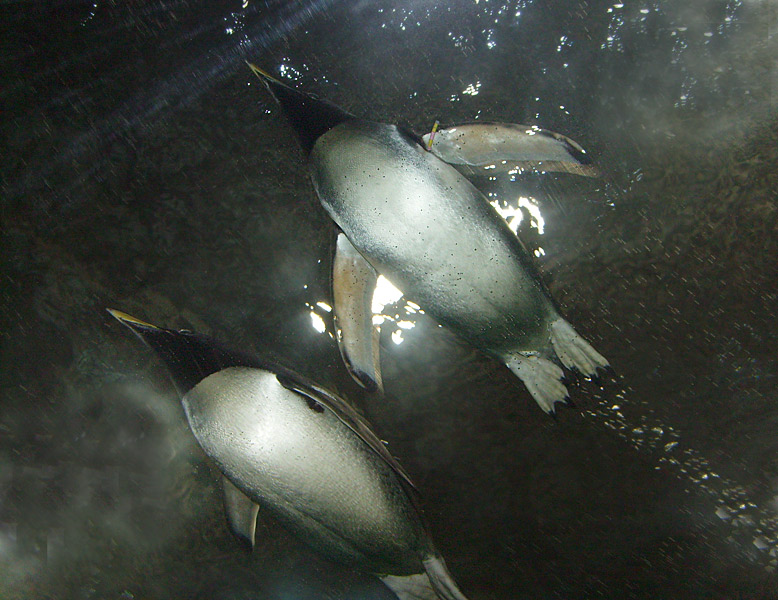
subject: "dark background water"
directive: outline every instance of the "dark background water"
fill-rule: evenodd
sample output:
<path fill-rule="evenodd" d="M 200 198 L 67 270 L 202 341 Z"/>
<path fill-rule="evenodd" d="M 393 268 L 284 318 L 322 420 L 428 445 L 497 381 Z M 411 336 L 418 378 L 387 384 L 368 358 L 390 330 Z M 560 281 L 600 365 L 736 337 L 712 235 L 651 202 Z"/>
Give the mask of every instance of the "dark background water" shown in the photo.
<path fill-rule="evenodd" d="M 261 516 L 255 553 L 246 554 L 224 526 L 216 472 L 196 446 L 159 361 L 107 315 L 108 305 L 165 326 L 201 330 L 240 348 L 272 354 L 346 395 L 365 413 L 418 484 L 434 538 L 461 587 L 472 598 L 778 598 L 778 418 L 776 338 L 778 131 L 775 58 L 776 3 L 770 0 L 664 2 L 466 1 L 116 2 L 3 2 L 0 6 L 0 126 L 2 134 L 2 283 L 0 287 L 0 598 L 392 598 L 378 581 L 325 562 Z M 545 231 L 522 224 L 521 237 L 545 252 L 537 262 L 568 319 L 612 362 L 615 377 L 570 385 L 577 408 L 561 410 L 556 422 L 544 415 L 507 369 L 473 351 L 423 316 L 407 316 L 400 301 L 384 312 L 415 323 L 395 345 L 393 322 L 382 331 L 385 399 L 362 393 L 346 375 L 333 340 L 310 325 L 317 301 L 330 302 L 329 275 L 333 229 L 311 190 L 291 129 L 242 61 L 250 60 L 362 116 L 427 130 L 437 118 L 444 126 L 477 119 L 535 124 L 570 135 L 588 149 L 604 172 L 603 182 L 560 176 L 483 184 L 510 201 L 530 193 L 539 203 Z"/>

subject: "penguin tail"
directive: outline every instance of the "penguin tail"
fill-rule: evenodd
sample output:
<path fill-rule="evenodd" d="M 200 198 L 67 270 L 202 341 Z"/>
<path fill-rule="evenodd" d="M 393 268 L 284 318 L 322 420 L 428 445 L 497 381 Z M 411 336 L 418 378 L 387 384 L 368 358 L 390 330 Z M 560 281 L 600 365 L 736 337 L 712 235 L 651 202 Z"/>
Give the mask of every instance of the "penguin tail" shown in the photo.
<path fill-rule="evenodd" d="M 423 561 L 426 573 L 435 591 L 440 599 L 445 600 L 467 600 L 463 593 L 459 590 L 452 576 L 448 570 L 442 557 L 438 555 L 433 555 Z"/>
<path fill-rule="evenodd" d="M 568 392 L 562 381 L 564 374 L 561 368 L 549 360 L 541 357 L 537 353 L 525 352 L 517 352 L 508 356 L 505 364 L 524 384 L 539 406 L 548 414 L 554 415 L 555 411 L 554 406 L 556 402 L 566 402 L 568 398 Z"/>
<path fill-rule="evenodd" d="M 557 356 L 563 365 L 567 368 L 576 370 L 587 377 L 595 377 L 599 368 L 609 368 L 609 362 L 591 346 L 583 337 L 579 335 L 567 321 L 560 317 L 550 325 L 551 344 Z"/>
<path fill-rule="evenodd" d="M 443 559 L 437 555 L 433 555 L 423 561 L 425 572 L 408 576 L 385 576 L 381 578 L 382 582 L 390 588 L 400 600 L 468 600 L 458 588 L 447 568 Z"/>

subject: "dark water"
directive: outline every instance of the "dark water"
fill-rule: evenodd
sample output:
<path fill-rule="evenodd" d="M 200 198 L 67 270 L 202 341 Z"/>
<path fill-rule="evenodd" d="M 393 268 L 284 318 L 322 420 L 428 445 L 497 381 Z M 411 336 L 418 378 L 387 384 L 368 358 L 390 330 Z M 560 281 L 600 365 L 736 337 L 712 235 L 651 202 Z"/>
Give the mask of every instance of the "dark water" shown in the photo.
<path fill-rule="evenodd" d="M 778 598 L 778 419 L 776 327 L 778 135 L 774 0 L 589 2 L 519 0 L 434 2 L 102 2 L 5 2 L 0 5 L 0 126 L 2 130 L 2 274 L 0 314 L 0 598 L 390 599 L 392 595 L 376 579 L 327 563 L 261 516 L 255 553 L 246 554 L 224 526 L 216 472 L 195 445 L 171 385 L 157 359 L 107 315 L 109 305 L 158 324 L 207 332 L 236 347 L 273 355 L 349 397 L 367 416 L 420 488 L 433 535 L 463 591 L 473 600 L 531 598 Z M 312 310 L 331 332 L 329 276 L 333 230 L 312 192 L 291 128 L 243 63 L 244 57 L 368 119 L 406 123 L 417 131 L 476 119 L 534 124 L 564 133 L 584 145 L 605 173 L 601 182 L 560 175 L 481 183 L 516 206 L 519 196 L 534 198 L 543 222 L 526 212 L 518 233 L 537 253 L 545 280 L 571 322 L 611 361 L 616 375 L 599 383 L 580 380 L 570 386 L 577 408 L 560 410 L 556 422 L 544 415 L 507 369 L 473 351 L 401 301 L 384 308 L 382 343 L 386 399 L 361 392 L 345 373 L 332 338 L 313 327 Z"/>

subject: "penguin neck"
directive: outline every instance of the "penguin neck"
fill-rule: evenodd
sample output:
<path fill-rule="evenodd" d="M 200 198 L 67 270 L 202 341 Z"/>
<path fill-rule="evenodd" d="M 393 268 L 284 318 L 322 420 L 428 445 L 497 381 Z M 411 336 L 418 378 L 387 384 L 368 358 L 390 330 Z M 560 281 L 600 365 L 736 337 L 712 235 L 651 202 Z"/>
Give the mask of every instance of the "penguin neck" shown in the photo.
<path fill-rule="evenodd" d="M 318 138 L 341 123 L 356 119 L 353 115 L 333 104 L 274 81 L 269 86 L 270 90 L 283 109 L 288 119 L 296 132 L 299 142 L 306 156 L 308 156 Z"/>
<path fill-rule="evenodd" d="M 147 345 L 154 350 L 166 365 L 177 390 L 182 397 L 209 375 L 227 368 L 240 366 L 257 368 L 262 366 L 258 360 L 248 355 L 227 349 L 209 337 L 185 331 L 177 331 L 159 328 L 151 330 L 136 331 Z"/>

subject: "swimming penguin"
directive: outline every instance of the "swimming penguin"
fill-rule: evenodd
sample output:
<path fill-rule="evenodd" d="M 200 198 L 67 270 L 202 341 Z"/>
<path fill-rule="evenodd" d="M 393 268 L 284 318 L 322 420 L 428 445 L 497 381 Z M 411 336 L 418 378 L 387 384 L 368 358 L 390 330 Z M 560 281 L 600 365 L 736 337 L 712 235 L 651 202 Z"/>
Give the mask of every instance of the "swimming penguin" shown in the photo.
<path fill-rule="evenodd" d="M 464 600 L 426 530 L 410 479 L 369 426 L 343 399 L 289 370 L 228 349 L 207 336 L 157 327 L 110 308 L 109 312 L 138 336 L 163 359 L 177 388 L 192 432 L 205 452 L 222 471 L 228 523 L 235 534 L 254 547 L 256 520 L 259 510 L 266 511 L 298 537 L 326 557 L 377 576 L 402 600 Z"/>
<path fill-rule="evenodd" d="M 477 160 L 489 132 L 493 137 L 488 145 L 497 152 L 487 159 L 499 159 L 499 139 L 512 160 L 532 161 L 533 152 L 550 161 L 586 166 L 582 148 L 563 136 L 516 126 L 494 126 L 489 130 L 472 126 L 467 131 L 443 133 L 443 149 L 437 156 L 421 138 L 399 126 L 360 119 L 334 105 L 287 86 L 255 66 L 249 64 L 283 108 L 308 159 L 310 177 L 322 205 L 339 228 L 333 275 L 336 319 L 362 335 L 349 339 L 344 327 L 338 339 L 354 377 L 366 387 L 379 388 L 380 366 L 368 341 L 373 330 L 369 308 L 346 310 L 337 302 L 339 288 L 357 290 L 366 298 L 364 282 L 382 274 L 426 313 L 477 348 L 507 365 L 522 381 L 544 412 L 553 413 L 555 403 L 567 399 L 562 370 L 552 359 L 589 377 L 609 363 L 566 322 L 543 284 L 528 252 L 480 191 L 451 164 Z M 339 260 L 341 252 L 350 259 Z"/>

